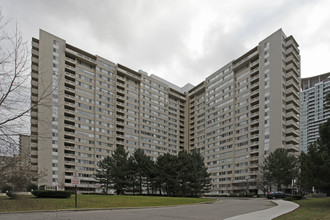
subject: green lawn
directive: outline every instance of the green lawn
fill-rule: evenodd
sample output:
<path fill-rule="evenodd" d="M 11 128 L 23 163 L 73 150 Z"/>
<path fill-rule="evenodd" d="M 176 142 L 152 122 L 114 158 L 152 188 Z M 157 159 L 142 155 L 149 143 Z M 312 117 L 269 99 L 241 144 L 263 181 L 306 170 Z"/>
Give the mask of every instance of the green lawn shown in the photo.
<path fill-rule="evenodd" d="M 316 198 L 306 199 L 294 201 L 296 203 L 300 205 L 300 207 L 294 211 L 290 213 L 277 218 L 275 219 L 278 220 L 290 220 L 294 219 L 301 220 L 325 220 L 330 219 L 330 197 L 326 197 L 328 198 Z"/>
<path fill-rule="evenodd" d="M 194 204 L 198 203 L 214 201 L 213 199 L 193 198 L 169 197 L 138 196 L 124 196 L 90 195 L 78 195 L 78 208 L 86 209 L 91 208 L 111 208 L 134 207 L 168 206 L 175 205 Z M 0 212 L 22 211 L 37 210 L 46 210 L 69 209 L 74 209 L 75 202 L 74 199 L 74 194 L 70 198 L 66 199 L 37 198 L 30 196 L 22 196 L 17 199 L 11 199 L 8 197 L 0 197 Z"/>

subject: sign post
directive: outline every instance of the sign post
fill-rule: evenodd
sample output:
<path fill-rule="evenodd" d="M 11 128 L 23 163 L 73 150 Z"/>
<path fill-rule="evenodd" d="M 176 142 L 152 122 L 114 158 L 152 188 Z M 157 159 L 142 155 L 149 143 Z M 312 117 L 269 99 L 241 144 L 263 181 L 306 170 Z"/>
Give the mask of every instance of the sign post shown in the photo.
<path fill-rule="evenodd" d="M 71 180 L 71 184 L 75 185 L 75 208 L 77 208 L 77 185 L 81 184 L 80 183 L 80 179 L 78 177 L 78 173 L 75 171 L 73 174 L 73 178 Z"/>

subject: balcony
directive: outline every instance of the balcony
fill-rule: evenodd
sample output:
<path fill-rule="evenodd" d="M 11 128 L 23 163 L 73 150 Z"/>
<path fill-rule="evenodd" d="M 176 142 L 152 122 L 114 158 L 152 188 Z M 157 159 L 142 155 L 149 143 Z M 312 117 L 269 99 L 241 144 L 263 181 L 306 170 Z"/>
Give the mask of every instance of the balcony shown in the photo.
<path fill-rule="evenodd" d="M 252 112 L 250 116 L 251 120 L 252 120 L 256 118 L 259 118 L 259 112 L 254 112 L 253 114 Z"/>
<path fill-rule="evenodd" d="M 119 93 L 123 95 L 125 94 L 125 90 L 121 88 L 117 88 L 117 93 Z"/>
<path fill-rule="evenodd" d="M 292 94 L 296 96 L 297 100 L 298 99 L 300 94 L 298 93 L 300 92 L 299 89 L 299 84 L 287 84 L 286 90 L 287 96 Z"/>
<path fill-rule="evenodd" d="M 252 69 L 251 70 L 251 76 L 254 76 L 256 74 L 253 74 L 259 71 L 259 67 L 256 68 Z"/>
<path fill-rule="evenodd" d="M 65 60 L 66 61 L 72 64 L 75 64 L 77 62 L 75 60 L 68 57 L 66 57 Z"/>
<path fill-rule="evenodd" d="M 68 138 L 64 138 L 64 141 L 67 143 L 74 143 L 75 141 L 75 139 Z"/>
<path fill-rule="evenodd" d="M 65 171 L 68 172 L 74 172 L 76 170 L 73 168 L 65 168 Z"/>
<path fill-rule="evenodd" d="M 65 106 L 69 106 L 74 108 L 75 107 L 75 103 L 73 103 L 65 101 Z"/>
<path fill-rule="evenodd" d="M 39 61 L 38 58 L 32 57 L 32 62 L 38 64 Z"/>
<path fill-rule="evenodd" d="M 65 72 L 65 75 L 69 76 L 74 78 L 75 76 L 76 75 L 69 72 Z"/>
<path fill-rule="evenodd" d="M 286 65 L 289 66 L 291 64 L 293 64 L 297 70 L 298 69 L 300 68 L 299 62 L 298 64 L 292 56 L 291 55 L 291 59 L 288 58 L 286 59 L 290 59 L 286 61 Z"/>
<path fill-rule="evenodd" d="M 65 90 L 73 92 L 75 92 L 75 89 L 69 87 L 65 87 Z"/>
<path fill-rule="evenodd" d="M 253 69 L 253 67 L 254 67 L 259 64 L 259 60 L 257 60 L 255 61 L 250 63 L 250 68 Z"/>
<path fill-rule="evenodd" d="M 250 175 L 257 175 L 258 173 L 258 171 L 250 171 Z M 258 164 L 255 166 L 253 167 L 258 167 Z M 250 165 L 250 167 L 251 167 L 251 166 Z"/>
<path fill-rule="evenodd" d="M 71 54 L 76 55 L 77 55 L 77 52 L 74 51 L 68 48 L 65 48 L 65 51 Z"/>
<path fill-rule="evenodd" d="M 254 149 L 250 149 L 250 153 L 252 154 L 257 153 L 259 153 L 259 149 L 258 148 L 256 149 L 252 148 Z M 255 142 L 251 142 L 251 148 L 252 146 L 252 145 L 257 146 L 258 146 L 259 142 L 257 141 L 253 141 Z"/>
<path fill-rule="evenodd" d="M 291 119 L 289 121 L 288 119 L 285 123 L 287 128 L 290 127 L 292 127 L 296 129 L 297 130 L 299 130 L 299 123 Z"/>
<path fill-rule="evenodd" d="M 117 106 L 119 106 L 123 108 L 125 107 L 125 105 L 123 101 L 123 100 L 119 101 L 116 102 Z M 118 108 L 119 107 L 117 107 L 117 108 Z"/>
<path fill-rule="evenodd" d="M 291 48 L 293 48 L 295 50 L 296 54 L 299 54 L 300 52 L 298 48 L 294 42 L 292 42 L 294 41 L 290 39 L 290 40 L 286 42 L 286 48 L 287 50 Z"/>
<path fill-rule="evenodd" d="M 64 98 L 70 98 L 68 99 L 74 100 L 75 98 L 75 96 L 71 94 L 66 93 L 64 96 L 66 97 Z"/>
<path fill-rule="evenodd" d="M 253 156 L 248 159 L 251 161 L 258 161 L 259 159 L 259 157 L 257 156 Z M 249 164 L 252 165 L 252 163 Z"/>
<path fill-rule="evenodd" d="M 259 102 L 259 97 L 254 97 L 256 98 L 251 98 L 251 102 L 250 100 L 251 105 L 258 104 Z"/>
<path fill-rule="evenodd" d="M 96 60 L 95 59 L 80 53 L 76 52 L 76 55 L 80 57 L 81 58 L 82 58 L 86 61 L 87 61 L 92 64 L 96 64 Z"/>
<path fill-rule="evenodd" d="M 73 146 L 64 146 L 65 150 L 67 150 L 74 151 L 75 149 L 75 147 Z"/>
<path fill-rule="evenodd" d="M 64 109 L 64 111 L 68 113 L 75 114 L 75 111 L 74 110 Z"/>
<path fill-rule="evenodd" d="M 125 88 L 125 84 L 123 83 L 117 82 L 116 84 L 118 89 L 118 87 L 120 87 Z"/>
<path fill-rule="evenodd" d="M 123 116 L 125 115 L 121 115 L 117 114 L 117 118 L 122 119 L 126 118 Z"/>
<path fill-rule="evenodd" d="M 122 145 L 120 144 L 124 144 L 124 141 L 122 140 L 116 140 L 116 143 Z"/>
<path fill-rule="evenodd" d="M 118 107 L 116 111 L 124 114 L 125 113 L 124 109 L 119 108 Z"/>
<path fill-rule="evenodd" d="M 71 131 L 65 130 L 64 134 L 67 135 L 71 136 L 72 138 L 75 134 L 75 130 L 71 130 L 71 129 L 69 130 Z"/>
<path fill-rule="evenodd" d="M 259 82 L 252 84 L 251 85 L 251 90 L 254 90 L 259 88 Z"/>
<path fill-rule="evenodd" d="M 286 137 L 287 143 L 295 145 L 299 145 L 300 141 L 299 138 L 297 138 L 290 136 L 292 137 Z"/>
<path fill-rule="evenodd" d="M 251 54 L 247 56 L 246 56 L 239 61 L 233 65 L 233 69 L 234 69 L 248 63 L 249 60 L 258 55 L 258 51 L 256 51 Z"/>
<path fill-rule="evenodd" d="M 293 47 L 289 47 L 286 51 L 286 54 L 289 55 L 293 55 L 297 61 L 298 60 L 299 60 L 298 54 L 300 54 L 296 52 L 298 51 Z"/>
<path fill-rule="evenodd" d="M 251 139 L 259 138 L 259 134 L 253 134 L 255 135 L 251 135 L 250 138 Z"/>
<path fill-rule="evenodd" d="M 288 63 L 292 61 L 296 63 L 296 67 L 299 68 L 299 61 L 300 63 L 298 56 L 297 58 L 296 54 L 292 53 L 289 54 L 288 52 L 286 58 L 286 63 Z"/>
<path fill-rule="evenodd" d="M 293 79 L 289 79 L 291 80 L 286 81 L 286 87 L 289 88 L 294 88 L 294 90 L 298 93 L 299 93 L 299 89 L 300 87 L 299 83 L 298 83 Z"/>
<path fill-rule="evenodd" d="M 250 81 L 251 83 L 255 83 L 255 82 L 259 81 L 259 75 L 254 75 L 256 76 L 251 77 Z"/>
<path fill-rule="evenodd" d="M 289 145 L 285 145 L 285 149 L 289 150 L 291 152 L 300 152 L 300 148 L 299 145 L 287 144 Z"/>
<path fill-rule="evenodd" d="M 299 108 L 299 100 L 298 99 L 293 97 L 294 96 L 290 96 L 286 98 L 286 103 L 287 105 L 292 104 L 295 104 L 293 105 L 297 108 Z M 287 111 L 289 109 L 288 106 L 286 107 Z"/>
<path fill-rule="evenodd" d="M 293 102 L 288 103 L 287 101 L 286 110 L 289 111 L 299 112 L 299 108 L 296 104 L 296 101 L 294 105 Z"/>
<path fill-rule="evenodd" d="M 258 109 L 259 109 L 259 104 L 254 104 L 256 105 L 252 105 L 250 109 L 251 109 L 251 111 Z"/>
<path fill-rule="evenodd" d="M 250 95 L 253 96 L 257 94 L 258 96 L 259 94 L 259 89 L 253 91 L 251 91 Z"/>
<path fill-rule="evenodd" d="M 295 137 L 299 137 L 299 129 L 291 128 L 289 128 L 285 130 L 285 132 L 287 135 L 291 134 L 292 135 L 286 137 L 288 137 L 288 141 L 287 139 L 288 142 L 293 136 Z"/>
<path fill-rule="evenodd" d="M 290 64 L 286 66 L 286 70 L 288 71 L 292 70 L 296 72 L 297 75 L 299 75 L 299 69 L 297 68 L 296 67 L 293 63 L 290 63 Z"/>
<path fill-rule="evenodd" d="M 290 121 L 291 119 L 291 117 L 294 121 L 299 122 L 299 115 L 295 114 L 294 112 L 290 111 L 291 112 L 287 112 L 285 116 L 286 116 L 286 117 L 288 121 L 288 117 Z"/>
<path fill-rule="evenodd" d="M 251 120 L 251 124 L 249 125 L 253 126 L 257 126 L 255 125 L 259 124 L 259 119 L 254 119 L 256 120 Z"/>
<path fill-rule="evenodd" d="M 64 127 L 71 128 L 75 129 L 75 126 L 71 124 L 68 124 L 64 123 Z"/>
<path fill-rule="evenodd" d="M 122 138 L 123 140 L 124 136 L 125 135 L 120 134 L 116 134 L 117 139 L 118 138 Z"/>
<path fill-rule="evenodd" d="M 75 165 L 75 161 L 73 160 L 74 161 L 70 160 L 64 160 L 65 164 L 74 165 Z"/>
<path fill-rule="evenodd" d="M 65 82 L 74 86 L 75 86 L 75 81 L 66 79 L 65 78 Z"/>
<path fill-rule="evenodd" d="M 252 142 L 251 142 L 250 146 L 253 147 L 258 147 L 259 145 L 259 141 L 254 141 Z M 259 152 L 259 150 L 253 151 L 255 150 L 251 151 L 250 152 L 250 153 Z"/>
<path fill-rule="evenodd" d="M 65 65 L 65 68 L 70 70 L 75 71 L 75 67 L 69 65 Z"/>
<path fill-rule="evenodd" d="M 259 126 L 252 126 L 250 130 L 251 131 L 259 131 Z"/>
<path fill-rule="evenodd" d="M 72 158 L 76 157 L 75 156 L 75 154 L 65 153 L 64 152 L 65 157 Z"/>
<path fill-rule="evenodd" d="M 299 84 L 299 76 L 297 76 L 297 74 L 293 71 L 288 72 L 286 74 L 286 78 L 289 79 L 294 79 L 297 84 Z"/>
<path fill-rule="evenodd" d="M 239 61 L 238 62 L 234 64 L 232 68 L 235 69 L 244 65 L 245 63 L 246 65 L 249 61 L 249 57 L 245 57 Z"/>
<path fill-rule="evenodd" d="M 121 80 L 123 83 L 125 81 L 125 77 L 118 75 L 117 76 L 117 80 Z"/>

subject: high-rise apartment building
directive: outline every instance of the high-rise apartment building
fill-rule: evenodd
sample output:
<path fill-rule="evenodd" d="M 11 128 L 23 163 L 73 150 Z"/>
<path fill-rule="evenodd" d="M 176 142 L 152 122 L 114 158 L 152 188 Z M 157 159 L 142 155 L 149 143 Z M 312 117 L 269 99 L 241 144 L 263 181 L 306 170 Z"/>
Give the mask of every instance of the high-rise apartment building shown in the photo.
<path fill-rule="evenodd" d="M 299 152 L 299 100 L 300 78 L 300 58 L 298 45 L 292 36 L 287 37 L 281 29 L 262 41 L 254 48 L 242 56 L 226 65 L 196 86 L 188 84 L 181 88 L 153 75 L 149 75 L 142 71 L 136 71 L 94 55 L 68 44 L 64 40 L 40 30 L 40 38 L 32 40 L 32 103 L 41 99 L 41 104 L 31 112 L 31 135 L 32 163 L 47 174 L 37 184 L 70 188 L 73 172 L 77 172 L 81 179 L 80 190 L 94 189 L 98 187 L 93 178 L 93 174 L 97 166 L 97 161 L 110 154 L 119 145 L 124 146 L 129 153 L 140 147 L 149 155 L 154 158 L 167 152 L 174 154 L 183 149 L 190 150 L 196 148 L 201 152 L 212 178 L 212 194 L 220 194 L 250 190 L 255 192 L 259 167 L 264 157 L 277 148 L 282 147 L 294 152 Z"/>
<path fill-rule="evenodd" d="M 294 152 L 299 152 L 299 100 L 300 78 L 300 59 L 298 45 L 292 36 L 286 37 L 283 32 L 279 30 L 262 41 L 253 49 L 225 66 L 210 76 L 200 85 L 187 93 L 189 104 L 189 148 L 197 147 L 203 153 L 208 169 L 212 176 L 213 185 L 212 194 L 220 194 L 240 191 L 244 189 L 252 191 L 257 190 L 258 169 L 263 162 L 264 157 L 277 148 L 284 148 Z"/>
<path fill-rule="evenodd" d="M 301 116 L 300 120 L 301 124 L 301 132 L 300 136 L 301 140 L 301 150 L 307 153 L 308 145 L 316 141 L 319 136 L 319 128 L 320 124 L 324 123 L 330 116 L 330 110 L 324 108 L 325 102 L 325 98 L 326 94 L 330 92 L 330 73 L 323 74 L 307 78 L 302 78 L 301 83 L 302 89 L 300 101 L 301 111 Z"/>

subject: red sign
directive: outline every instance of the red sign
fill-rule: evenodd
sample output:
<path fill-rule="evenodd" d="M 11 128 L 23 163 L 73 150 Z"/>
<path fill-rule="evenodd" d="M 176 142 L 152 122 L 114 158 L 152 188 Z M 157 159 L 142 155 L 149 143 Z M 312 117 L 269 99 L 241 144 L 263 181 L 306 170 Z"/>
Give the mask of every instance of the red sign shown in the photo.
<path fill-rule="evenodd" d="M 78 176 L 77 172 L 74 172 L 73 174 L 73 178 L 71 180 L 71 184 L 75 185 L 79 185 L 80 184 L 80 180 Z"/>

